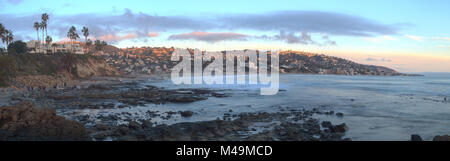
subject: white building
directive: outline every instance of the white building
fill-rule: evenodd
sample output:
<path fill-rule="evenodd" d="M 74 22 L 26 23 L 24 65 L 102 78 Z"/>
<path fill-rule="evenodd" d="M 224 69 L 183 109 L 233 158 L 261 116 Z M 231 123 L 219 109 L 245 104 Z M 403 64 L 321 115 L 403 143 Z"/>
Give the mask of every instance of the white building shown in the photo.
<path fill-rule="evenodd" d="M 83 48 L 79 44 L 61 43 L 45 44 L 35 40 L 31 40 L 26 43 L 27 44 L 28 52 L 31 53 L 42 53 L 46 54 L 55 53 L 66 53 L 70 52 L 76 54 L 84 54 Z"/>

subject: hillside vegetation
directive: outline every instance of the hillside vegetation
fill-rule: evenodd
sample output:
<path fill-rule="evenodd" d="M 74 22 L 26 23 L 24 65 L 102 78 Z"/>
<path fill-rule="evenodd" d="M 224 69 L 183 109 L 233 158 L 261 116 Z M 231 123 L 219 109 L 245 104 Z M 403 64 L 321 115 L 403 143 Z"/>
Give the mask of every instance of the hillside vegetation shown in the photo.
<path fill-rule="evenodd" d="M 27 85 L 26 81 L 34 81 L 33 83 L 39 84 L 39 80 L 29 80 L 35 77 L 46 77 L 50 79 L 69 79 L 67 80 L 76 79 L 87 78 L 91 76 L 96 76 L 113 75 L 118 74 L 117 70 L 107 65 L 103 59 L 94 56 L 88 55 L 62 54 L 43 55 L 41 54 L 9 54 L 9 55 L 0 55 L 0 86 L 17 85 L 15 86 Z M 28 80 L 19 81 L 22 78 L 27 78 Z"/>

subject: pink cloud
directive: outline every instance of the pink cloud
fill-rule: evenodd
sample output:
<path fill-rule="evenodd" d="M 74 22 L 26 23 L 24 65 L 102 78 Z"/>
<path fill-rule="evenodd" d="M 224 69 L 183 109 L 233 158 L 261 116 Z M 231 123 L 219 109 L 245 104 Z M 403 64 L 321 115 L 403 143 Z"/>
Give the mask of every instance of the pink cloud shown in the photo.
<path fill-rule="evenodd" d="M 176 34 L 169 36 L 168 40 L 189 40 L 187 39 L 194 40 L 208 42 L 213 43 L 221 41 L 230 40 L 246 40 L 247 37 L 249 37 L 248 35 L 230 32 L 223 32 L 219 33 L 209 32 L 193 32 L 189 33 Z"/>
<path fill-rule="evenodd" d="M 127 34 L 123 36 L 109 34 L 105 35 L 99 37 L 98 39 L 105 41 L 119 41 L 129 39 L 133 39 L 138 37 L 137 34 L 132 33 L 128 33 L 130 34 Z"/>
<path fill-rule="evenodd" d="M 419 41 L 419 42 L 423 41 L 424 38 L 420 36 L 409 35 L 405 35 L 406 37 L 412 40 Z"/>
<path fill-rule="evenodd" d="M 58 41 L 57 41 L 52 42 L 58 44 L 62 44 L 71 43 L 72 42 L 69 38 L 65 37 L 66 38 L 63 38 Z M 84 42 L 84 38 L 82 39 L 78 39 L 75 41 L 74 42 L 75 43 L 80 43 L 81 41 L 79 40 L 83 40 Z"/>
<path fill-rule="evenodd" d="M 151 37 L 158 37 L 159 35 L 159 33 L 149 33 L 148 36 Z"/>
<path fill-rule="evenodd" d="M 99 38 L 94 38 L 90 40 L 96 40 L 96 39 L 105 41 L 110 42 L 115 42 L 124 40 L 140 38 L 149 37 L 158 37 L 159 35 L 159 33 L 155 33 L 151 32 L 153 33 L 143 34 L 130 33 L 123 35 L 108 34 L 101 36 L 97 37 Z"/>

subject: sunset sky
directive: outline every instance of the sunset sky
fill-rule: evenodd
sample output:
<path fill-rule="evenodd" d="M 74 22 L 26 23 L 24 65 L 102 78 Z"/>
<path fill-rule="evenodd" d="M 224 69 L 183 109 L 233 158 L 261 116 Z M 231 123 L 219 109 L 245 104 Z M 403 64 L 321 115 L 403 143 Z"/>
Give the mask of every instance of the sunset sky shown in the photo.
<path fill-rule="evenodd" d="M 118 1 L 86 0 L 68 1 L 56 0 L 52 1 L 0 0 L 0 22 L 8 29 L 14 31 L 15 39 L 26 41 L 36 39 L 36 31 L 32 28 L 34 21 L 40 21 L 40 14 L 47 12 L 50 16 L 48 28 L 49 35 L 56 41 L 64 40 L 69 27 L 73 25 L 78 29 L 80 35 L 82 26 L 87 26 L 90 30 L 90 39 L 101 39 L 119 47 L 143 46 L 160 47 L 158 46 L 199 48 L 205 50 L 246 49 L 274 49 L 307 51 L 342 57 L 361 63 L 387 66 L 402 72 L 450 72 L 450 9 L 450 0 L 322 0 L 308 1 L 270 0 L 244 1 L 240 0 L 214 1 L 208 0 L 200 1 L 144 1 L 131 0 L 116 2 Z"/>

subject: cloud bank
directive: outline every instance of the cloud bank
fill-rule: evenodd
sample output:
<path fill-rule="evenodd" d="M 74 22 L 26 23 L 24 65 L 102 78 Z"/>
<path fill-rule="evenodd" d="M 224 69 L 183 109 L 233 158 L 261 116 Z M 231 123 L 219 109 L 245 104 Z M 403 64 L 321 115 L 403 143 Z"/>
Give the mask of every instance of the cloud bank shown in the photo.
<path fill-rule="evenodd" d="M 299 33 L 301 34 L 297 34 L 293 32 L 290 32 L 280 31 L 278 35 L 270 36 L 264 35 L 256 38 L 268 39 L 273 40 L 283 41 L 289 44 L 295 44 L 314 45 L 336 45 L 338 44 L 334 41 L 330 40 L 328 36 L 326 35 L 324 35 L 320 38 L 322 39 L 321 41 L 323 42 L 320 42 L 313 40 L 311 34 L 304 32 Z"/>
<path fill-rule="evenodd" d="M 384 62 L 392 62 L 392 60 L 387 58 L 377 58 L 369 57 L 364 60 L 369 61 Z"/>
<path fill-rule="evenodd" d="M 122 14 L 104 14 L 88 13 L 62 16 L 50 14 L 49 33 L 56 35 L 60 38 L 64 38 L 70 26 L 75 25 L 81 34 L 80 29 L 84 26 L 88 27 L 92 36 L 96 38 L 102 37 L 106 40 L 115 42 L 127 39 L 135 39 L 149 37 L 156 37 L 150 33 L 167 32 L 173 33 L 186 32 L 183 34 L 173 34 L 167 38 L 170 40 L 177 40 L 188 39 L 207 42 L 214 42 L 238 40 L 246 40 L 248 35 L 235 33 L 231 31 L 238 30 L 248 30 L 266 32 L 279 32 L 279 34 L 269 38 L 273 40 L 281 40 L 287 43 L 295 44 L 336 45 L 336 42 L 330 40 L 328 36 L 340 35 L 343 36 L 355 36 L 372 37 L 382 35 L 394 35 L 398 33 L 404 25 L 398 24 L 382 24 L 375 21 L 358 16 L 332 12 L 312 11 L 283 11 L 260 14 L 213 15 L 209 18 L 201 17 L 173 16 L 164 16 L 152 15 L 144 13 L 134 13 L 130 9 L 126 9 Z M 34 21 L 40 21 L 40 13 L 31 15 L 18 15 L 0 14 L 1 23 L 21 34 L 26 33 L 29 35 L 36 34 L 32 27 Z M 311 34 L 317 34 L 326 35 L 319 40 L 324 41 L 319 43 L 311 38 Z M 214 30 L 225 31 L 221 33 L 217 33 L 205 32 L 209 30 Z M 134 33 L 124 37 L 123 34 Z"/>
<path fill-rule="evenodd" d="M 20 3 L 24 1 L 22 0 L 7 0 L 7 2 L 12 4 L 15 5 L 16 5 Z"/>
<path fill-rule="evenodd" d="M 207 32 L 192 32 L 190 33 L 176 34 L 169 36 L 168 40 L 194 40 L 201 41 L 205 42 L 212 43 L 229 40 L 236 40 L 245 41 L 248 36 L 243 34 L 228 32 L 219 33 Z"/>
<path fill-rule="evenodd" d="M 253 29 L 267 31 L 278 31 L 282 30 L 292 32 L 300 32 L 323 33 L 330 35 L 359 36 L 364 36 L 387 35 L 397 34 L 400 29 L 406 25 L 400 24 L 387 25 L 379 23 L 375 21 L 358 16 L 332 12 L 312 11 L 280 11 L 278 12 L 274 12 L 263 14 L 245 14 L 226 16 L 218 18 L 224 23 L 224 27 L 231 28 Z"/>

